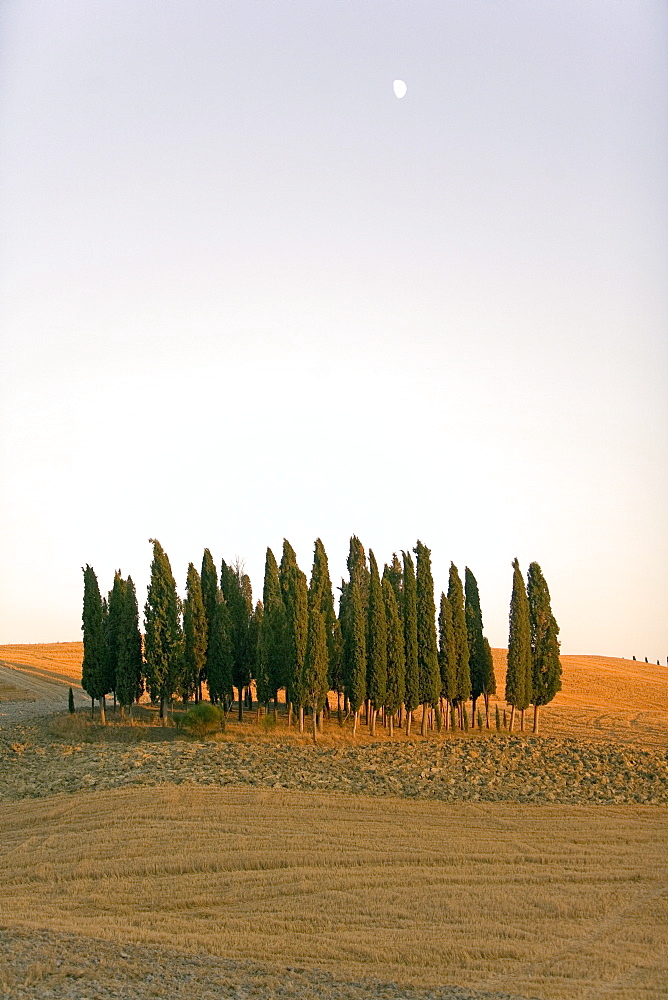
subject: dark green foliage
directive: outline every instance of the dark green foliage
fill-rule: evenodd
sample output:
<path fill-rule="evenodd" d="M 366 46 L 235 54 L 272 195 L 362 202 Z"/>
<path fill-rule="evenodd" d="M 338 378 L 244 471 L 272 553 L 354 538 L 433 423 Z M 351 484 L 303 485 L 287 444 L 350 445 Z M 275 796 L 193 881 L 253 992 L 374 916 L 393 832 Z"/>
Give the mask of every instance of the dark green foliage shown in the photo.
<path fill-rule="evenodd" d="M 376 712 L 384 705 L 387 685 L 387 629 L 385 615 L 385 608 L 378 567 L 374 554 L 370 549 L 369 554 L 370 571 L 369 598 L 367 617 L 367 696 Z"/>
<path fill-rule="evenodd" d="M 327 642 L 328 664 L 328 688 L 338 692 L 342 690 L 342 644 L 340 624 L 335 613 L 333 594 L 326 553 L 322 542 L 319 538 L 315 541 L 313 566 L 308 595 L 309 608 L 316 607 L 323 614 Z"/>
<path fill-rule="evenodd" d="M 209 695 L 213 702 L 221 702 L 226 709 L 231 704 L 233 696 L 232 683 L 232 649 L 229 631 L 229 620 L 228 611 L 221 591 L 217 590 L 216 601 L 209 632 L 208 657 L 207 667 Z"/>
<path fill-rule="evenodd" d="M 549 591 L 540 567 L 536 562 L 531 562 L 528 573 L 527 588 L 531 634 L 532 668 L 532 700 L 535 705 L 541 706 L 549 703 L 561 688 L 561 667 L 559 655 L 560 645 L 558 637 L 559 628 L 552 613 Z"/>
<path fill-rule="evenodd" d="M 72 687 L 70 687 L 68 697 L 68 710 L 70 714 L 75 714 L 75 707 L 73 691 Z"/>
<path fill-rule="evenodd" d="M 508 655 L 505 691 L 505 701 L 519 710 L 526 710 L 532 699 L 531 683 L 532 669 L 531 636 L 528 600 L 518 562 L 516 558 L 513 562 L 513 584 L 510 608 Z"/>
<path fill-rule="evenodd" d="M 382 582 L 382 588 L 387 629 L 387 683 L 385 699 L 385 706 L 388 713 L 394 715 L 399 709 L 404 700 L 405 676 L 405 658 L 403 628 L 394 591 L 389 578 L 384 574 Z"/>
<path fill-rule="evenodd" d="M 143 669 L 142 646 L 142 637 L 139 629 L 138 608 L 135 587 L 130 575 L 124 583 L 122 613 L 120 622 L 115 689 L 121 706 L 128 707 L 139 698 L 142 692 L 142 673 Z"/>
<path fill-rule="evenodd" d="M 439 627 L 439 662 L 441 682 L 441 695 L 452 703 L 457 700 L 457 663 L 451 605 L 446 595 L 442 592 L 441 597 L 438 623 Z"/>
<path fill-rule="evenodd" d="M 396 553 L 393 554 L 391 565 L 385 564 L 383 575 L 383 580 L 387 579 L 391 586 L 394 594 L 397 608 L 403 628 L 403 609 L 404 605 L 403 598 L 403 572 L 402 565 Z"/>
<path fill-rule="evenodd" d="M 347 561 L 347 565 L 350 581 L 356 583 L 363 610 L 366 613 L 368 606 L 370 575 L 366 561 L 365 550 L 357 536 L 352 536 L 350 540 L 349 553 Z"/>
<path fill-rule="evenodd" d="M 478 586 L 475 578 L 470 569 L 465 567 L 465 617 L 469 655 L 469 668 L 471 695 L 474 703 L 480 695 L 485 694 L 485 686 L 487 667 L 484 645 L 483 626 Z"/>
<path fill-rule="evenodd" d="M 411 555 L 407 552 L 402 552 L 403 560 L 404 635 L 405 651 L 405 707 L 408 712 L 412 712 L 419 704 L 418 640 L 417 635 L 417 593 L 414 567 Z"/>
<path fill-rule="evenodd" d="M 449 583 L 447 596 L 451 606 L 454 638 L 456 665 L 456 696 L 454 700 L 458 703 L 468 700 L 471 695 L 471 681 L 469 667 L 469 654 L 463 590 L 457 567 L 451 562 L 449 574 Z"/>
<path fill-rule="evenodd" d="M 286 623 L 286 688 L 288 698 L 296 708 L 305 705 L 305 692 L 303 688 L 303 677 L 308 628 L 308 593 L 306 576 L 298 566 L 294 550 L 288 541 L 284 539 L 282 556 L 279 573 Z"/>
<path fill-rule="evenodd" d="M 263 605 L 264 609 L 260 651 L 260 668 L 264 677 L 262 683 L 266 685 L 266 697 L 259 700 L 267 700 L 271 697 L 276 697 L 278 690 L 287 685 L 286 666 L 288 655 L 288 645 L 287 622 L 277 564 L 271 548 L 267 548 L 265 566 L 263 593 Z"/>
<path fill-rule="evenodd" d="M 200 737 L 224 730 L 224 713 L 212 703 L 202 701 L 191 708 L 184 716 L 180 725 L 192 735 Z"/>
<path fill-rule="evenodd" d="M 115 573 L 112 589 L 109 593 L 107 604 L 107 616 L 105 626 L 106 661 L 105 666 L 106 678 L 105 685 L 109 691 L 117 691 L 117 681 L 120 645 L 123 626 L 123 619 L 126 584 L 122 577 L 119 569 Z"/>
<path fill-rule="evenodd" d="M 153 546 L 153 556 L 150 582 L 144 611 L 145 625 L 145 656 L 147 685 L 153 701 L 160 701 L 161 715 L 165 719 L 167 704 L 177 687 L 182 660 L 182 634 L 180 624 L 180 603 L 168 557 L 157 540 L 149 539 Z"/>
<path fill-rule="evenodd" d="M 304 704 L 310 705 L 314 714 L 323 708 L 328 689 L 327 677 L 328 665 L 328 656 L 325 621 L 324 616 L 315 602 L 308 610 L 308 625 L 307 642 L 301 687 L 304 693 Z"/>
<path fill-rule="evenodd" d="M 242 694 L 243 688 L 250 684 L 252 675 L 252 667 L 254 661 L 249 633 L 251 617 L 253 612 L 252 593 L 249 577 L 243 571 L 243 566 L 238 559 L 233 566 L 229 566 L 223 559 L 220 577 L 221 589 L 228 611 L 228 628 L 232 657 L 232 681 L 239 694 L 239 720 L 243 714 L 243 701 Z"/>
<path fill-rule="evenodd" d="M 181 692 L 184 702 L 197 690 L 205 665 L 207 646 L 207 624 L 200 577 L 192 562 L 190 562 L 187 571 L 186 596 L 183 606 L 184 658 L 184 667 L 181 679 Z"/>
<path fill-rule="evenodd" d="M 203 555 L 201 570 L 201 584 L 202 598 L 206 621 L 206 640 L 205 663 L 200 675 L 199 681 L 207 680 L 208 675 L 208 668 L 210 633 L 216 609 L 218 589 L 219 591 L 217 571 L 210 550 L 206 548 Z"/>
<path fill-rule="evenodd" d="M 357 712 L 366 698 L 366 625 L 364 612 L 357 582 L 353 581 L 344 586 L 342 598 L 343 653 L 345 690 L 353 712 Z"/>
<path fill-rule="evenodd" d="M 82 620 L 83 642 L 82 687 L 94 699 L 102 698 L 110 689 L 105 687 L 105 676 L 106 656 L 103 617 L 103 605 L 96 576 L 91 566 L 87 565 L 83 570 L 84 578 L 84 591 Z"/>
<path fill-rule="evenodd" d="M 430 550 L 418 540 L 415 550 L 416 556 L 417 626 L 419 701 L 425 706 L 437 707 L 440 694 L 441 682 L 438 658 L 436 628 L 436 614 L 434 596 L 434 587 L 431 569 Z"/>

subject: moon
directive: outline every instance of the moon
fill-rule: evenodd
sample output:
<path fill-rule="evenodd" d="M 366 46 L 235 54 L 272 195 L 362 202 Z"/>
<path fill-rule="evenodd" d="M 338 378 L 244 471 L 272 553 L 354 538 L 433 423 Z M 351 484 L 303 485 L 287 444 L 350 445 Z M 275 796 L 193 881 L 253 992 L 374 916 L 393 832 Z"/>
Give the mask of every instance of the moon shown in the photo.
<path fill-rule="evenodd" d="M 403 98 L 407 92 L 407 88 L 406 83 L 402 80 L 395 80 L 393 83 L 393 88 L 395 96 L 399 99 Z"/>

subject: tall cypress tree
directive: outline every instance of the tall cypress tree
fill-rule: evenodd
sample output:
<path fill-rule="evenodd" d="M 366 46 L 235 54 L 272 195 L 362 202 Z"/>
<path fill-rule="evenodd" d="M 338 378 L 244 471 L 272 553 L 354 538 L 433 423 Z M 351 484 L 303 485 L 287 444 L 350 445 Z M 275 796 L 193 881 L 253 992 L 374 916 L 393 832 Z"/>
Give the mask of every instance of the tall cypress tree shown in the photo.
<path fill-rule="evenodd" d="M 249 632 L 251 615 L 253 611 L 252 594 L 249 577 L 244 573 L 242 563 L 238 559 L 232 567 L 222 560 L 220 577 L 221 589 L 228 611 L 228 625 L 232 657 L 232 676 L 233 686 L 237 688 L 239 697 L 238 717 L 241 722 L 243 718 L 243 700 L 244 688 L 251 683 L 251 656 Z"/>
<path fill-rule="evenodd" d="M 94 699 L 102 699 L 105 693 L 105 663 L 106 657 L 102 601 L 96 574 L 88 563 L 82 570 L 84 577 L 84 590 L 82 620 L 83 642 L 82 687 L 90 696 L 94 705 Z"/>
<path fill-rule="evenodd" d="M 201 683 L 208 679 L 208 670 L 210 635 L 214 618 L 216 613 L 217 597 L 219 588 L 217 571 L 210 550 L 206 548 L 203 555 L 200 578 L 203 603 L 206 621 L 206 641 L 205 662 L 198 681 L 198 688 L 201 697 Z"/>
<path fill-rule="evenodd" d="M 402 565 L 396 553 L 393 554 L 391 563 L 384 566 L 383 579 L 387 579 L 391 586 L 394 594 L 397 608 L 403 628 L 403 572 Z"/>
<path fill-rule="evenodd" d="M 445 593 L 441 593 L 439 616 L 439 662 L 441 681 L 441 696 L 446 700 L 446 713 L 445 718 L 447 729 L 450 710 L 450 706 L 457 700 L 457 658 L 451 605 Z"/>
<path fill-rule="evenodd" d="M 539 708 L 550 702 L 561 688 L 561 675 L 559 628 L 552 612 L 549 590 L 538 562 L 532 562 L 528 570 L 527 589 L 531 634 L 532 668 L 532 698 L 534 706 L 534 720 L 533 731 L 538 733 Z"/>
<path fill-rule="evenodd" d="M 303 669 L 302 686 L 305 701 L 311 706 L 313 725 L 313 740 L 317 743 L 317 719 L 324 704 L 328 689 L 327 679 L 328 665 L 328 656 L 325 619 L 315 600 L 308 609 L 308 621 L 307 642 Z"/>
<path fill-rule="evenodd" d="M 160 718 L 166 723 L 168 703 L 177 687 L 182 660 L 182 635 L 180 623 L 181 606 L 176 590 L 176 586 L 168 557 L 157 540 L 148 539 L 153 546 L 153 556 L 148 594 L 144 609 L 145 623 L 145 658 L 147 683 L 152 700 L 160 702 Z"/>
<path fill-rule="evenodd" d="M 430 550 L 418 540 L 415 550 L 417 561 L 416 584 L 417 598 L 417 627 L 419 698 L 423 709 L 421 735 L 427 734 L 427 711 L 429 707 L 438 708 L 440 689 L 440 673 L 438 661 L 436 626 L 436 614 L 434 596 L 434 587 L 431 569 Z"/>
<path fill-rule="evenodd" d="M 484 645 L 483 626 L 478 586 L 475 577 L 470 569 L 465 567 L 465 616 L 469 657 L 469 669 L 472 704 L 472 718 L 475 718 L 476 704 L 478 697 L 484 693 L 487 667 Z"/>
<path fill-rule="evenodd" d="M 398 711 L 404 699 L 405 683 L 405 657 L 403 628 L 393 587 L 389 578 L 384 575 L 382 582 L 382 589 L 387 627 L 387 684 L 385 700 L 385 705 L 389 720 L 390 737 L 393 735 L 394 717 Z"/>
<path fill-rule="evenodd" d="M 288 541 L 284 538 L 282 558 L 279 569 L 279 577 L 286 619 L 287 653 L 287 698 L 299 711 L 299 729 L 303 732 L 303 714 L 305 699 L 305 692 L 303 686 L 303 672 L 308 630 L 308 591 L 306 577 L 297 564 L 296 554 Z"/>
<path fill-rule="evenodd" d="M 485 654 L 485 687 L 483 693 L 485 703 L 486 719 L 486 728 L 490 729 L 489 712 L 489 696 L 496 693 L 496 683 L 494 669 L 494 664 L 492 651 L 488 640 L 484 637 L 483 641 Z"/>
<path fill-rule="evenodd" d="M 119 632 L 119 645 L 116 672 L 116 689 L 121 707 L 122 716 L 128 707 L 132 720 L 132 704 L 139 699 L 142 692 L 142 671 L 143 667 L 141 634 L 139 630 L 138 607 L 135 588 L 132 578 L 130 575 L 124 583 L 121 626 Z"/>
<path fill-rule="evenodd" d="M 184 668 L 181 680 L 181 692 L 185 703 L 194 692 L 197 701 L 200 681 L 205 666 L 207 646 L 207 622 L 200 577 L 193 563 L 189 562 L 187 571 L 186 596 L 183 606 L 184 656 Z"/>
<path fill-rule="evenodd" d="M 123 625 L 123 615 L 126 583 L 122 577 L 119 569 L 115 573 L 112 589 L 109 593 L 107 605 L 107 617 L 105 631 L 106 663 L 105 667 L 106 677 L 105 687 L 108 687 L 109 691 L 117 692 L 116 678 L 117 680 L 121 637 Z"/>
<path fill-rule="evenodd" d="M 353 735 L 356 733 L 360 708 L 366 697 L 366 621 L 357 581 L 353 580 L 343 586 L 341 614 L 343 636 L 343 653 L 345 690 L 354 716 Z"/>
<path fill-rule="evenodd" d="M 417 636 L 417 592 L 414 566 L 412 558 L 409 552 L 402 552 L 403 560 L 403 584 L 405 660 L 406 664 L 405 679 L 406 734 L 410 734 L 413 712 L 419 703 L 418 641 Z"/>
<path fill-rule="evenodd" d="M 528 600 L 517 558 L 513 561 L 513 583 L 510 607 L 509 624 L 509 637 L 505 694 L 505 701 L 511 705 L 510 729 L 512 733 L 515 711 L 519 709 L 521 713 L 521 726 L 523 730 L 524 712 L 531 702 L 532 696 L 531 687 L 532 671 L 531 634 Z"/>
<path fill-rule="evenodd" d="M 209 690 L 209 695 L 212 702 L 221 702 L 226 712 L 233 701 L 232 666 L 232 647 L 230 633 L 228 609 L 221 591 L 217 589 L 215 609 L 209 628 L 208 639 L 207 681 Z"/>
<path fill-rule="evenodd" d="M 267 697 L 274 698 L 274 711 L 277 711 L 278 690 L 287 685 L 286 666 L 288 644 L 287 625 L 278 567 L 272 550 L 267 547 L 263 589 L 263 603 L 264 611 L 261 646 L 262 661 L 267 681 Z"/>
<path fill-rule="evenodd" d="M 453 629 L 455 645 L 456 667 L 456 696 L 453 701 L 459 707 L 460 725 L 463 729 L 463 705 L 471 696 L 471 683 L 469 667 L 469 654 L 463 590 L 457 567 L 451 562 L 449 574 L 448 598 L 452 611 Z"/>
<path fill-rule="evenodd" d="M 358 537 L 353 535 L 350 540 L 349 553 L 347 561 L 350 582 L 354 581 L 357 585 L 362 607 L 365 615 L 368 607 L 370 577 L 370 573 L 367 565 L 364 547 Z"/>
<path fill-rule="evenodd" d="M 371 549 L 369 553 L 370 572 L 369 599 L 367 617 L 367 695 L 370 701 L 371 712 L 370 719 L 370 730 L 372 736 L 375 732 L 375 720 L 377 712 L 384 706 L 387 682 L 387 629 L 384 603 L 377 562 Z"/>
<path fill-rule="evenodd" d="M 328 690 L 333 689 L 339 695 L 343 689 L 341 660 L 342 654 L 342 644 L 340 624 L 335 612 L 333 594 L 326 553 L 322 542 L 319 537 L 315 542 L 313 565 L 308 595 L 309 607 L 317 607 L 323 615 L 327 642 L 328 666 Z"/>

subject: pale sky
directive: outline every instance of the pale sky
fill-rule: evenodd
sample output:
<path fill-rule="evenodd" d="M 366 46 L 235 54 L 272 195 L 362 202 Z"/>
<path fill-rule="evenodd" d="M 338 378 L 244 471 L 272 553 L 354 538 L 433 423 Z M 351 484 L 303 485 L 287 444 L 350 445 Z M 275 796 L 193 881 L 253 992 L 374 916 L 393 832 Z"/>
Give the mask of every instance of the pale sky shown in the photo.
<path fill-rule="evenodd" d="M 242 557 L 260 598 L 266 546 L 279 557 L 286 536 L 309 575 L 315 537 L 323 538 L 335 584 L 344 572 L 349 538 L 354 532 L 382 563 L 420 539 L 431 548 L 436 591 L 446 588 L 450 561 L 471 568 L 479 583 L 485 630 L 493 646 L 506 646 L 513 559 L 539 562 L 549 585 L 564 651 L 666 660 L 668 591 L 668 8 L 663 0 L 633 2 L 288 0 L 2 0 L 0 18 L 0 643 L 80 640 L 83 565 L 90 562 L 107 592 L 116 567 L 133 576 L 143 608 L 154 536 L 163 543 L 183 595 L 187 566 L 209 546 L 216 562 Z M 403 100 L 392 93 L 395 78 L 408 84 Z"/>

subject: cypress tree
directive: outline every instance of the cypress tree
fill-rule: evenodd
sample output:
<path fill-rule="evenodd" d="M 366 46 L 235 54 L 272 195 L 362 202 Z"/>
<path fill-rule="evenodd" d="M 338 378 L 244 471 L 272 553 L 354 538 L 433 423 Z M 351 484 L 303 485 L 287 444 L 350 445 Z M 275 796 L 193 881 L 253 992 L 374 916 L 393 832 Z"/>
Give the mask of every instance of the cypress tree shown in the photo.
<path fill-rule="evenodd" d="M 305 693 L 303 687 L 303 675 L 308 629 L 308 593 L 306 577 L 298 566 L 295 551 L 285 538 L 279 573 L 286 622 L 287 680 L 287 698 L 299 711 L 299 728 L 303 732 L 303 714 L 305 699 Z"/>
<path fill-rule="evenodd" d="M 251 674 L 256 682 L 256 689 L 258 700 L 258 718 L 259 716 L 259 704 L 267 702 L 267 678 L 265 673 L 262 646 L 262 636 L 264 620 L 264 609 L 261 601 L 257 601 L 251 616 L 249 626 L 249 659 L 251 666 Z M 252 689 L 249 689 L 250 708 L 252 706 Z"/>
<path fill-rule="evenodd" d="M 75 714 L 75 707 L 73 690 L 70 686 L 68 696 L 68 710 L 70 714 Z"/>
<path fill-rule="evenodd" d="M 438 624 L 439 628 L 439 662 L 441 682 L 441 696 L 446 700 L 446 729 L 448 724 L 448 718 L 451 714 L 450 708 L 456 700 L 457 694 L 457 661 L 451 605 L 445 593 L 441 593 Z"/>
<path fill-rule="evenodd" d="M 101 700 L 105 692 L 104 688 L 106 655 L 104 643 L 103 606 L 96 574 L 88 564 L 82 570 L 84 577 L 84 590 L 82 620 L 83 642 L 82 687 L 90 695 L 93 705 L 96 698 Z"/>
<path fill-rule="evenodd" d="M 189 562 L 187 571 L 186 596 L 183 606 L 184 656 L 184 669 L 181 680 L 181 692 L 185 704 L 193 693 L 198 701 L 199 686 L 206 660 L 207 638 L 207 623 L 200 577 L 193 563 Z"/>
<path fill-rule="evenodd" d="M 153 556 L 148 594 L 144 609 L 145 625 L 145 656 L 147 684 L 152 700 L 160 702 L 160 718 L 166 723 L 168 703 L 177 687 L 182 660 L 182 634 L 180 624 L 180 614 L 181 608 L 169 560 L 158 540 L 148 539 L 153 545 Z"/>
<path fill-rule="evenodd" d="M 208 679 L 208 670 L 210 635 L 214 618 L 216 613 L 217 597 L 219 588 L 217 570 L 210 551 L 207 547 L 203 554 L 200 578 L 203 603 L 206 621 L 206 639 L 205 662 L 198 681 L 198 694 L 201 699 L 201 684 Z"/>
<path fill-rule="evenodd" d="M 362 608 L 365 614 L 368 607 L 370 575 L 366 560 L 365 551 L 358 537 L 353 535 L 350 540 L 349 553 L 347 561 L 350 582 L 354 581 L 357 585 L 360 599 L 362 603 Z"/>
<path fill-rule="evenodd" d="M 454 700 L 459 710 L 460 724 L 463 728 L 463 705 L 469 698 L 471 694 L 471 683 L 469 667 L 469 654 L 463 590 L 457 567 L 451 562 L 449 574 L 448 599 L 451 605 L 455 646 L 456 666 L 456 696 Z"/>
<path fill-rule="evenodd" d="M 485 703 L 486 719 L 486 728 L 490 729 L 489 714 L 489 696 L 496 693 L 496 685 L 493 656 L 489 642 L 487 638 L 483 638 L 483 642 L 485 654 L 485 667 L 483 695 Z"/>
<path fill-rule="evenodd" d="M 107 610 L 107 617 L 105 629 L 106 662 L 105 669 L 107 675 L 105 685 L 110 691 L 117 692 L 117 678 L 125 599 L 125 591 L 126 583 L 122 578 L 120 570 L 115 572 L 112 588 L 108 595 Z"/>
<path fill-rule="evenodd" d="M 274 712 L 277 712 L 278 690 L 287 684 L 286 668 L 287 650 L 286 618 L 279 577 L 279 570 L 272 550 L 267 547 L 263 589 L 263 602 L 264 612 L 261 643 L 261 657 L 267 685 L 267 698 L 274 698 Z"/>
<path fill-rule="evenodd" d="M 531 688 L 532 670 L 531 633 L 528 601 L 517 557 L 513 562 L 513 584 L 509 620 L 509 637 L 505 694 L 505 701 L 511 705 L 510 728 L 511 733 L 513 728 L 515 710 L 519 709 L 521 713 L 521 726 L 523 730 L 524 712 L 531 702 L 532 696 Z"/>
<path fill-rule="evenodd" d="M 313 606 L 319 609 L 324 618 L 328 659 L 328 690 L 335 690 L 338 697 L 343 690 L 342 667 L 342 644 L 340 624 L 335 612 L 333 594 L 326 553 L 322 541 L 318 538 L 315 543 L 313 564 L 308 596 L 309 608 Z"/>
<path fill-rule="evenodd" d="M 431 569 L 430 550 L 419 541 L 414 549 L 417 559 L 416 585 L 417 597 L 417 627 L 419 700 L 422 704 L 422 736 L 427 734 L 427 711 L 430 706 L 438 710 L 441 683 L 438 659 L 436 627 L 436 614 L 434 596 L 434 587 Z"/>
<path fill-rule="evenodd" d="M 484 646 L 483 626 L 478 586 L 472 571 L 466 566 L 465 571 L 465 617 L 467 632 L 467 639 L 469 654 L 469 669 L 472 705 L 472 718 L 475 718 L 477 698 L 484 693 L 487 665 Z"/>
<path fill-rule="evenodd" d="M 370 570 L 369 599 L 367 617 L 367 696 L 370 701 L 370 733 L 374 736 L 376 714 L 384 706 L 387 682 L 387 630 L 384 603 L 377 561 L 371 549 L 369 555 Z"/>
<path fill-rule="evenodd" d="M 558 638 L 559 628 L 552 612 L 549 590 L 540 567 L 536 562 L 532 562 L 528 570 L 527 587 L 531 634 L 532 670 L 532 698 L 534 705 L 534 733 L 538 732 L 539 707 L 549 703 L 561 688 L 560 642 Z"/>
<path fill-rule="evenodd" d="M 409 552 L 402 552 L 403 560 L 404 635 L 405 649 L 405 684 L 406 734 L 410 734 L 413 712 L 419 703 L 418 641 L 417 636 L 417 594 L 415 574 L 412 558 Z"/>
<path fill-rule="evenodd" d="M 383 580 L 387 579 L 391 586 L 394 594 L 397 608 L 403 628 L 403 572 L 402 565 L 396 553 L 393 553 L 392 562 L 384 565 Z"/>
<path fill-rule="evenodd" d="M 328 665 L 328 656 L 325 621 L 323 614 L 315 601 L 308 610 L 308 623 L 307 642 L 303 668 L 302 689 L 304 693 L 304 700 L 311 706 L 313 722 L 313 741 L 317 743 L 317 719 L 324 704 L 328 689 L 327 679 Z"/>
<path fill-rule="evenodd" d="M 382 582 L 382 589 L 387 627 L 387 686 L 385 700 L 385 705 L 389 720 L 390 737 L 393 735 L 394 716 L 398 711 L 404 699 L 405 675 L 405 658 L 403 628 L 391 580 L 384 574 Z"/>
<path fill-rule="evenodd" d="M 233 701 L 232 666 L 232 649 L 230 635 L 228 610 L 221 591 L 217 590 L 215 607 L 209 630 L 208 657 L 207 668 L 209 695 L 212 702 L 221 702 L 226 712 Z"/>
<path fill-rule="evenodd" d="M 346 693 L 354 716 L 353 735 L 356 733 L 360 708 L 366 697 L 366 627 L 365 616 L 357 582 L 353 580 L 344 586 L 342 598 L 344 680 L 346 687 Z"/>
<path fill-rule="evenodd" d="M 234 566 L 229 566 L 223 559 L 220 573 L 221 589 L 228 611 L 228 624 L 232 658 L 232 685 L 237 688 L 239 697 L 238 720 L 243 721 L 243 689 L 251 683 L 251 655 L 249 641 L 250 620 L 253 611 L 251 586 L 248 576 L 244 574 L 241 562 L 237 559 Z"/>
<path fill-rule="evenodd" d="M 138 613 L 138 606 L 134 584 L 130 575 L 124 583 L 122 614 L 119 633 L 119 643 L 116 673 L 116 688 L 123 716 L 126 707 L 129 709 L 132 720 L 132 703 L 140 698 L 142 691 L 142 672 L 143 668 L 142 649 L 142 638 L 139 630 Z"/>

